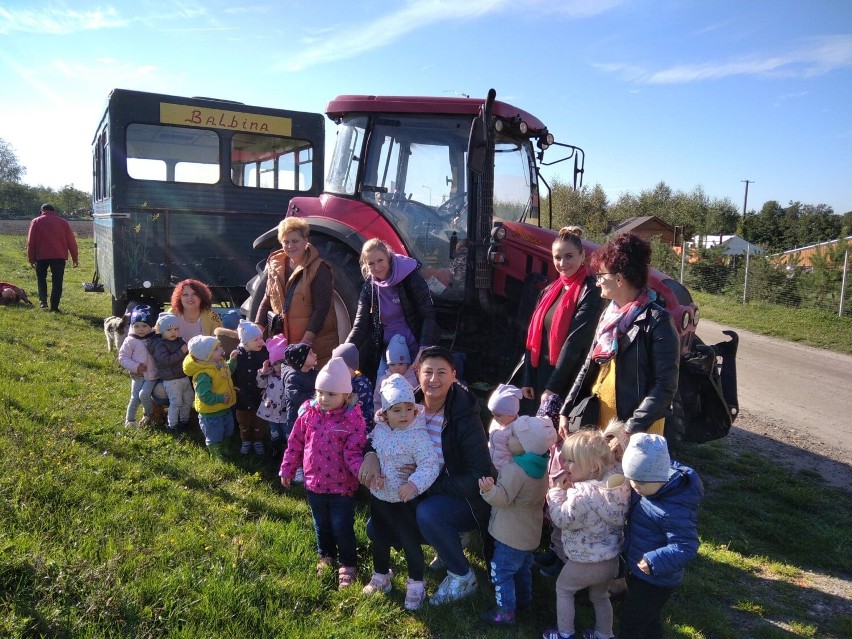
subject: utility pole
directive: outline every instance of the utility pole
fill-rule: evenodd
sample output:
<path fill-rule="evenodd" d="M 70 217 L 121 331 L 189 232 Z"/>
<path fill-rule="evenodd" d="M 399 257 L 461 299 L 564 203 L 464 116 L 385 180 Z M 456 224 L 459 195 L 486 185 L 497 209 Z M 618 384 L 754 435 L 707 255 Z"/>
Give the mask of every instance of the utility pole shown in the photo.
<path fill-rule="evenodd" d="M 743 208 L 742 223 L 742 235 L 745 236 L 746 218 L 747 211 L 748 189 L 750 183 L 754 183 L 754 180 L 740 180 L 745 183 L 745 191 Z"/>

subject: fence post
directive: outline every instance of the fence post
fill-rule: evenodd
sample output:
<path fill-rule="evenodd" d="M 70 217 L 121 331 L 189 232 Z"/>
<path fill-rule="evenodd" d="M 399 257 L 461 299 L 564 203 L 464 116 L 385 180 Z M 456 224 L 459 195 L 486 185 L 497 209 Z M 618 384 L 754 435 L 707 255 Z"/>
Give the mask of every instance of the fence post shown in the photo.
<path fill-rule="evenodd" d="M 683 284 L 684 278 L 685 261 L 686 253 L 686 242 L 682 241 L 681 265 L 680 274 L 680 283 Z"/>
<path fill-rule="evenodd" d="M 750 244 L 747 248 L 746 258 L 745 265 L 745 270 L 743 290 L 743 304 L 746 304 L 747 287 L 748 279 L 748 274 L 750 258 Z"/>
<path fill-rule="evenodd" d="M 848 261 L 849 253 L 848 248 L 845 252 L 841 286 L 839 308 L 839 317 L 842 318 L 843 314 L 845 291 L 847 278 L 848 268 Z"/>

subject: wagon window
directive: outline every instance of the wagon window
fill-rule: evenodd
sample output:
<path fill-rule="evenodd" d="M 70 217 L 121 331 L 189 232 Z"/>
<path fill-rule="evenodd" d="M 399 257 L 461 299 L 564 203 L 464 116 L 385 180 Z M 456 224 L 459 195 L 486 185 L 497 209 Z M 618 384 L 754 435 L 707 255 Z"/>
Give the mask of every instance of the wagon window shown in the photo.
<path fill-rule="evenodd" d="M 313 149 L 310 142 L 298 139 L 252 134 L 237 134 L 232 137 L 231 148 L 231 178 L 233 183 L 242 187 L 298 191 L 307 191 L 311 189 L 313 176 Z"/>
<path fill-rule="evenodd" d="M 195 128 L 141 124 L 130 124 L 127 128 L 127 173 L 132 179 L 174 182 L 183 182 L 213 184 L 219 181 L 219 137 L 217 132 Z"/>

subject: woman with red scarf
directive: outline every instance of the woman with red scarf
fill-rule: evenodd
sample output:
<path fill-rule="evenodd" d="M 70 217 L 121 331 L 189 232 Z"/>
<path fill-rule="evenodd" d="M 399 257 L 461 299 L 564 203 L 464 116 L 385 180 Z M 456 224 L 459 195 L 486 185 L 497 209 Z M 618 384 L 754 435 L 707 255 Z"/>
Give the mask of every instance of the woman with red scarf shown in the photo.
<path fill-rule="evenodd" d="M 532 316 L 527 337 L 522 392 L 527 400 L 539 399 L 543 402 L 553 395 L 564 398 L 577 373 L 593 339 L 595 327 L 601 312 L 601 294 L 585 265 L 585 254 L 581 240 L 582 230 L 578 227 L 564 227 L 552 244 L 553 261 L 559 277 L 545 289 Z"/>
<path fill-rule="evenodd" d="M 647 287 L 651 250 L 649 242 L 627 232 L 607 242 L 590 260 L 602 298 L 611 300 L 598 323 L 592 348 L 561 410 L 561 431 L 567 427 L 567 416 L 577 402 L 593 394 L 598 397 L 600 409 L 598 427 L 603 429 L 614 416 L 624 422 L 627 433 L 646 432 L 663 435 L 665 417 L 670 413 L 672 401 L 677 390 L 679 365 L 679 344 L 678 335 L 669 313 L 656 302 L 656 294 Z"/>

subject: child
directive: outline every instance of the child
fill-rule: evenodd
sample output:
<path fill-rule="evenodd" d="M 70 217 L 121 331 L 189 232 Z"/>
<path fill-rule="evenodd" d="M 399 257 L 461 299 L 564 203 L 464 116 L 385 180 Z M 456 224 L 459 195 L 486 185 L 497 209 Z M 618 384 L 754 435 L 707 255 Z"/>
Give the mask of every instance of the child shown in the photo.
<path fill-rule="evenodd" d="M 256 414 L 262 399 L 262 392 L 257 383 L 257 374 L 269 357 L 263 338 L 263 330 L 252 322 L 241 320 L 237 329 L 240 342 L 228 361 L 233 377 L 233 382 L 237 392 L 236 401 L 236 417 L 239 427 L 242 444 L 239 452 L 245 456 L 253 449 L 256 454 L 265 455 L 264 441 L 268 434 L 267 422 Z"/>
<path fill-rule="evenodd" d="M 353 391 L 357 396 L 366 423 L 367 433 L 371 432 L 374 426 L 374 416 L 373 385 L 371 381 L 358 370 L 360 365 L 359 351 L 355 345 L 350 343 L 344 343 L 332 350 L 332 357 L 339 357 L 343 359 L 350 371 L 352 378 Z"/>
<path fill-rule="evenodd" d="M 506 445 L 511 457 L 508 463 L 503 464 L 496 481 L 491 477 L 482 477 L 479 481 L 480 494 L 492 507 L 488 531 L 495 540 L 494 555 L 490 565 L 497 606 L 481 616 L 482 621 L 501 626 L 514 625 L 516 609 L 528 609 L 532 600 L 532 553 L 539 545 L 543 520 L 543 506 L 548 485 L 547 473 L 548 452 L 557 437 L 550 421 L 544 418 L 523 416 L 513 420 Z"/>
<path fill-rule="evenodd" d="M 157 335 L 152 336 L 148 348 L 157 366 L 159 375 L 168 396 L 167 432 L 174 434 L 183 433 L 188 427 L 194 394 L 191 381 L 183 371 L 182 363 L 188 351 L 188 346 L 179 333 L 179 318 L 171 313 L 161 313 L 156 322 Z"/>
<path fill-rule="evenodd" d="M 147 347 L 155 322 L 152 308 L 147 305 L 139 305 L 132 310 L 130 320 L 130 331 L 119 349 L 118 360 L 121 366 L 130 372 L 131 378 L 130 400 L 127 407 L 125 427 L 137 427 L 136 416 L 140 403 L 143 408 L 143 417 L 139 425 L 147 427 L 153 416 L 153 405 L 151 394 L 158 378 L 157 368 L 153 358 Z"/>
<path fill-rule="evenodd" d="M 593 430 L 583 430 L 566 437 L 560 454 L 565 470 L 564 476 L 551 480 L 552 486 L 547 496 L 551 521 L 562 530 L 562 543 L 567 560 L 556 582 L 557 608 L 557 627 L 544 633 L 544 639 L 572 639 L 576 636 L 574 626 L 575 617 L 574 594 L 587 586 L 595 613 L 596 625 L 594 630 L 588 630 L 583 636 L 589 639 L 609 639 L 613 637 L 612 626 L 613 614 L 607 588 L 618 571 L 618 558 L 622 544 L 622 531 L 630 497 L 629 487 L 622 476 L 613 474 L 607 482 L 603 480 L 613 466 L 612 454 L 601 433 Z"/>
<path fill-rule="evenodd" d="M 384 480 L 371 487 L 370 514 L 373 530 L 373 555 L 374 571 L 370 581 L 361 591 L 365 594 L 386 593 L 390 591 L 392 574 L 390 563 L 392 540 L 396 540 L 405 553 L 409 576 L 406 582 L 405 609 L 418 610 L 426 599 L 424 576 L 425 564 L 421 545 L 422 541 L 416 518 L 417 500 L 434 482 L 441 470 L 438 454 L 426 428 L 423 406 L 415 405 L 414 392 L 408 381 L 400 374 L 391 374 L 381 385 L 381 409 L 376 412 L 375 427 L 370 436 L 381 467 L 390 470 L 409 464 L 417 467 L 405 482 L 396 473 L 388 472 Z"/>
<path fill-rule="evenodd" d="M 404 337 L 400 334 L 394 334 L 390 340 L 385 355 L 385 361 L 387 365 L 387 371 L 377 381 L 373 398 L 374 400 L 374 405 L 381 405 L 381 386 L 384 381 L 393 374 L 398 374 L 403 376 L 413 388 L 417 388 L 419 384 L 414 370 L 411 366 L 411 359 L 410 352 Z"/>
<path fill-rule="evenodd" d="M 613 455 L 614 461 L 612 472 L 622 474 L 622 459 L 631 436 L 625 431 L 625 423 L 613 417 L 608 423 L 603 432 L 604 438 Z"/>
<path fill-rule="evenodd" d="M 354 529 L 355 494 L 359 486 L 358 472 L 363 461 L 363 451 L 366 441 L 366 427 L 357 399 L 352 391 L 352 377 L 346 364 L 341 358 L 332 357 L 316 378 L 316 398 L 304 405 L 291 433 L 279 472 L 282 486 L 289 487 L 299 466 L 303 466 L 308 502 L 312 513 L 319 557 L 316 570 L 319 577 L 339 558 L 338 588 L 342 589 L 352 584 L 356 576 L 356 539 Z"/>
<path fill-rule="evenodd" d="M 261 369 L 257 374 L 257 386 L 263 393 L 260 405 L 257 411 L 258 417 L 268 422 L 272 454 L 276 459 L 281 455 L 286 444 L 286 413 L 287 409 L 282 376 L 282 371 L 287 340 L 283 335 L 277 335 L 266 340 L 266 347 L 269 357 L 263 364 Z"/>
<path fill-rule="evenodd" d="M 317 356 L 309 345 L 302 343 L 289 345 L 285 350 L 284 359 L 287 366 L 282 369 L 282 382 L 284 386 L 284 395 L 286 407 L 284 437 L 284 448 L 288 447 L 287 442 L 303 405 L 307 401 L 314 395 L 317 372 L 315 368 L 318 360 Z M 303 483 L 304 479 L 303 467 L 297 469 L 293 482 L 298 483 Z"/>
<path fill-rule="evenodd" d="M 230 369 L 224 359 L 224 353 L 217 339 L 211 336 L 194 336 L 188 342 L 188 353 L 183 362 L 183 371 L 191 377 L 195 392 L 194 407 L 199 415 L 199 423 L 205 438 L 205 443 L 212 458 L 220 461 L 224 460 L 228 439 L 233 435 L 234 425 L 233 414 L 231 408 L 235 402 L 235 391 L 231 377 Z"/>
<path fill-rule="evenodd" d="M 661 613 L 663 606 L 683 579 L 685 566 L 696 556 L 700 542 L 697 531 L 697 510 L 703 495 L 703 485 L 697 473 L 692 469 L 670 460 L 666 440 L 662 436 L 636 432 L 631 437 L 622 460 L 625 476 L 635 492 L 626 529 L 624 548 L 628 571 L 627 580 L 628 594 L 622 610 L 619 635 L 621 639 L 663 636 Z"/>
<path fill-rule="evenodd" d="M 492 462 L 498 472 L 511 460 L 512 454 L 508 449 L 507 444 L 512 432 L 511 425 L 518 417 L 522 391 L 516 386 L 500 384 L 489 398 L 487 405 L 492 414 L 493 418 L 489 427 L 489 446 Z"/>

